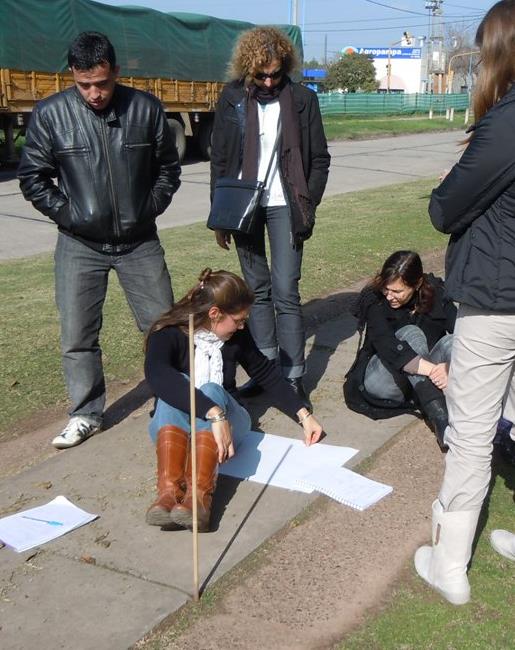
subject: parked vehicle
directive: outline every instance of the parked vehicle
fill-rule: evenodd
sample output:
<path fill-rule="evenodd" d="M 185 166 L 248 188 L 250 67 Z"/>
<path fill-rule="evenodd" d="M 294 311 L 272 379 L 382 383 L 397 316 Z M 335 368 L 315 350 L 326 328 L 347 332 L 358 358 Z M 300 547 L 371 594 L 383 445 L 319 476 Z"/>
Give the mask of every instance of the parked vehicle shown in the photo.
<path fill-rule="evenodd" d="M 36 102 L 71 85 L 72 77 L 67 65 L 67 49 L 74 36 L 83 31 L 99 31 L 106 34 L 114 45 L 120 67 L 120 83 L 156 94 L 162 103 L 175 136 L 180 156 L 184 156 L 188 139 L 195 146 L 202 157 L 208 159 L 210 155 L 212 125 L 216 103 L 224 85 L 226 70 L 234 44 L 242 32 L 255 26 L 251 23 L 188 13 L 167 13 L 139 7 L 115 7 L 88 0 L 1 0 L 0 5 L 0 127 L 4 133 L 3 159 L 15 159 L 15 139 L 23 132 Z M 301 30 L 296 26 L 281 26 L 302 53 Z"/>

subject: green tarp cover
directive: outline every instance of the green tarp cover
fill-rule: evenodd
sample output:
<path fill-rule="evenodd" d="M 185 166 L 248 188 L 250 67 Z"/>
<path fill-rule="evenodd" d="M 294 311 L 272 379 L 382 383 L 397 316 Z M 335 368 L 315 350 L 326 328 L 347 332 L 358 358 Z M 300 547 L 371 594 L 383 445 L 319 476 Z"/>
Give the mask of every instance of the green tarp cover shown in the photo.
<path fill-rule="evenodd" d="M 115 7 L 88 0 L 0 0 L 0 67 L 49 72 L 61 72 L 67 70 L 67 50 L 72 40 L 82 31 L 98 31 L 106 34 L 114 45 L 121 76 L 167 77 L 182 80 L 211 81 L 225 81 L 228 60 L 239 34 L 255 25 L 250 23 L 187 13 L 167 13 L 135 6 Z M 297 26 L 280 26 L 302 52 L 301 32 Z"/>

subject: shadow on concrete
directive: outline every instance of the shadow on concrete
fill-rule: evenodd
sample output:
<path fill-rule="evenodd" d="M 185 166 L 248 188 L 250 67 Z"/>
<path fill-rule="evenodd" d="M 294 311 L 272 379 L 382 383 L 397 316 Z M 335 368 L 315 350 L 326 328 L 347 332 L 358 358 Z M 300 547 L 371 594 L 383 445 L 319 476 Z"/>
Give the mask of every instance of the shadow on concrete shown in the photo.
<path fill-rule="evenodd" d="M 118 424 L 132 413 L 142 407 L 153 395 L 149 386 L 145 380 L 141 380 L 137 385 L 128 392 L 120 397 L 107 408 L 104 414 L 104 431 L 109 429 Z"/>
<path fill-rule="evenodd" d="M 199 590 L 201 595 L 215 574 L 221 563 L 238 537 L 241 531 L 264 495 L 269 486 L 267 482 L 262 488 L 245 515 L 241 519 L 240 523 L 206 577 Z M 220 485 L 217 486 L 216 495 L 216 502 L 214 499 L 211 520 L 211 530 L 215 531 L 218 527 L 222 514 L 230 500 L 236 491 L 238 485 L 241 480 L 223 476 L 218 478 L 228 480 L 223 482 L 224 498 L 222 502 L 222 491 L 219 495 L 219 489 Z M 289 447 L 283 455 L 270 475 L 269 480 L 271 480 L 283 462 L 286 456 L 289 452 Z"/>
<path fill-rule="evenodd" d="M 354 318 L 343 321 L 341 329 L 337 332 L 329 334 L 321 327 L 323 323 L 340 317 L 345 314 L 350 315 L 360 291 L 345 291 L 309 301 L 303 307 L 307 339 L 314 335 L 313 343 L 306 359 L 306 374 L 304 380 L 305 388 L 309 394 L 316 389 L 326 370 L 330 360 L 336 349 L 341 342 L 353 336 L 356 331 L 356 322 Z M 279 406 L 274 401 L 272 396 L 262 394 L 254 398 L 241 401 L 251 415 L 253 431 L 261 431 L 259 422 L 270 406 Z M 342 368 L 342 377 L 348 369 Z"/>

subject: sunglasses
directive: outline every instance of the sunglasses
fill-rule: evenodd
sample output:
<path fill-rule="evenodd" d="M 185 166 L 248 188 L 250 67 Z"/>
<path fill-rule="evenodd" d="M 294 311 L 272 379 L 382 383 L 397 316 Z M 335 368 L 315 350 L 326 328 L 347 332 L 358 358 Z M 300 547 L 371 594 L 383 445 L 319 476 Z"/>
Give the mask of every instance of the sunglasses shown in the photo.
<path fill-rule="evenodd" d="M 280 69 L 272 73 L 265 73 L 263 72 L 254 74 L 255 79 L 260 81 L 264 81 L 268 79 L 275 80 L 279 79 L 282 75 L 283 74 L 282 69 Z"/>

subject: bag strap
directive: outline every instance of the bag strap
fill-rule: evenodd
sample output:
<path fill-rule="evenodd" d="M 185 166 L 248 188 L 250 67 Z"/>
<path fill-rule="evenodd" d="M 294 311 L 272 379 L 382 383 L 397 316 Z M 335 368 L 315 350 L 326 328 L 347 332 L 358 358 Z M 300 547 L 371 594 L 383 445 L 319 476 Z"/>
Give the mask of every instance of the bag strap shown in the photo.
<path fill-rule="evenodd" d="M 268 166 L 265 177 L 263 181 L 263 187 L 265 187 L 271 170 L 273 159 L 278 147 L 279 140 L 281 135 L 282 125 L 280 117 L 279 118 L 277 128 L 277 133 L 275 141 Z"/>

